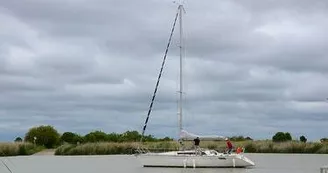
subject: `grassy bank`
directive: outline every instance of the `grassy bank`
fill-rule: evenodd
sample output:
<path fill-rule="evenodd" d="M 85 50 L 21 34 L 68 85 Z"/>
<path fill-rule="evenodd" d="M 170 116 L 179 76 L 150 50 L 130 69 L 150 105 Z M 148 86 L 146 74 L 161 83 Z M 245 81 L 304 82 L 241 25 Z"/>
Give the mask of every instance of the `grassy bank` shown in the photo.
<path fill-rule="evenodd" d="M 328 154 L 328 146 L 327 144 L 315 143 L 306 143 L 298 142 L 294 141 L 290 142 L 275 143 L 270 141 L 262 141 L 260 142 L 256 142 L 246 143 L 245 147 L 247 152 L 254 153 L 307 153 L 324 154 Z"/>
<path fill-rule="evenodd" d="M 319 143 L 303 143 L 294 141 L 288 142 L 279 143 L 275 143 L 271 141 L 244 141 L 242 142 L 233 142 L 234 146 L 236 147 L 240 146 L 245 148 L 245 153 L 307 153 L 328 154 L 328 145 Z M 100 142 L 98 143 L 89 143 L 78 145 L 67 144 L 63 145 L 56 149 L 55 155 L 99 155 L 122 154 L 134 154 L 138 147 L 138 143 L 129 142 L 125 143 L 116 143 Z M 176 150 L 179 146 L 176 142 L 173 141 L 169 142 L 153 142 L 143 143 L 142 147 L 150 149 L 152 151 L 165 151 Z M 220 152 L 224 151 L 226 145 L 224 141 L 202 141 L 200 145 L 202 147 L 216 150 Z M 192 148 L 192 142 L 186 142 L 185 144 L 186 148 Z"/>
<path fill-rule="evenodd" d="M 31 155 L 44 149 L 44 147 L 38 146 L 33 145 L 35 144 L 27 143 L 11 143 L 7 142 L 9 143 L 0 143 L 0 156 L 10 156 L 27 155 Z"/>
<path fill-rule="evenodd" d="M 277 143 L 270 141 L 244 141 L 240 142 L 233 142 L 234 146 L 236 147 L 240 146 L 245 148 L 245 153 L 305 153 L 328 154 L 328 144 L 314 143 L 303 143 L 295 141 L 287 142 Z M 119 143 L 109 142 L 99 142 L 97 143 L 89 143 L 77 145 L 67 144 L 61 146 L 56 149 L 55 155 L 100 155 L 123 154 L 134 154 L 140 143 L 132 142 Z M 0 143 L 0 156 L 7 156 L 30 155 L 42 151 L 45 147 L 36 146 L 30 143 Z M 148 142 L 144 143 L 139 147 L 147 148 L 151 151 L 158 151 L 156 152 L 164 151 L 177 150 L 179 147 L 178 143 L 174 141 L 169 141 L 167 142 Z M 201 141 L 200 147 L 207 148 L 216 150 L 220 152 L 224 151 L 226 145 L 224 141 Z M 192 142 L 185 142 L 185 148 L 192 148 Z"/>
<path fill-rule="evenodd" d="M 113 142 L 98 142 L 96 143 L 89 143 L 78 145 L 66 144 L 61 146 L 56 149 L 55 154 L 56 155 L 100 155 L 121 154 L 134 154 L 136 149 L 139 147 L 138 143 L 132 142 L 117 143 Z M 175 142 L 148 142 L 150 143 L 145 143 L 140 147 L 146 147 L 156 151 L 162 151 L 175 150 L 179 147 L 178 146 Z"/>

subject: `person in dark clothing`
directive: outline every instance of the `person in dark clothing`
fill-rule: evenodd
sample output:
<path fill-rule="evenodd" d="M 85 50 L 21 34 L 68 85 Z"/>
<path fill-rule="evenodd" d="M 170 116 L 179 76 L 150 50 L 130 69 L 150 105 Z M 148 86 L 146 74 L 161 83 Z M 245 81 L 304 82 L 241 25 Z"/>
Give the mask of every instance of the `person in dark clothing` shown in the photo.
<path fill-rule="evenodd" d="M 197 148 L 199 147 L 200 141 L 199 137 L 198 137 L 194 139 L 194 143 L 196 149 Z"/>
<path fill-rule="evenodd" d="M 233 145 L 232 144 L 228 138 L 225 138 L 225 139 L 227 146 L 227 153 L 230 154 L 231 154 L 232 148 L 233 150 Z"/>
<path fill-rule="evenodd" d="M 197 138 L 194 139 L 194 146 L 196 154 L 199 155 L 201 154 L 199 144 L 200 144 L 200 140 L 198 136 Z"/>

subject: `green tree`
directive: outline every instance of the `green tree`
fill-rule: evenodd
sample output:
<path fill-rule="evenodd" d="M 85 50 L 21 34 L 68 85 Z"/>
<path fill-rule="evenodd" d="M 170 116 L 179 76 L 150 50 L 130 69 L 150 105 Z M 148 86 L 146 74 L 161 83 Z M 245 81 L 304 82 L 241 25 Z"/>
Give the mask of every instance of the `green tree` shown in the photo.
<path fill-rule="evenodd" d="M 82 136 L 78 135 L 74 136 L 73 140 L 74 144 L 81 143 L 85 142 L 84 141 L 84 138 Z"/>
<path fill-rule="evenodd" d="M 94 131 L 92 132 L 91 132 L 88 134 L 84 136 L 84 141 L 87 142 L 101 142 L 108 141 L 108 137 L 107 134 L 101 131 Z"/>
<path fill-rule="evenodd" d="M 276 142 L 280 142 L 285 140 L 285 136 L 283 132 L 277 132 L 272 138 L 273 141 Z"/>
<path fill-rule="evenodd" d="M 138 131 L 127 131 L 121 135 L 121 140 L 123 141 L 130 142 L 139 141 L 141 138 L 141 133 L 140 135 Z"/>
<path fill-rule="evenodd" d="M 291 133 L 285 132 L 287 133 L 282 132 L 278 132 L 272 137 L 272 141 L 277 142 L 281 142 L 288 141 L 292 140 L 292 138 L 290 134 Z"/>
<path fill-rule="evenodd" d="M 230 137 L 230 140 L 233 141 L 240 141 L 253 140 L 252 138 L 248 137 L 245 138 L 244 136 L 234 136 Z"/>
<path fill-rule="evenodd" d="M 320 141 L 322 142 L 326 142 L 324 143 L 328 142 L 328 138 L 321 138 Z"/>
<path fill-rule="evenodd" d="M 300 135 L 300 141 L 306 143 L 307 142 L 307 138 L 306 137 L 302 135 L 301 137 Z"/>
<path fill-rule="evenodd" d="M 25 141 L 33 143 L 35 142 L 37 145 L 41 145 L 46 147 L 47 148 L 52 148 L 56 146 L 59 143 L 60 135 L 55 128 L 49 125 L 45 126 L 46 125 L 42 125 L 40 126 L 31 128 L 26 134 L 25 137 Z"/>
<path fill-rule="evenodd" d="M 22 142 L 23 141 L 21 137 L 17 137 L 14 141 L 15 142 Z"/>
<path fill-rule="evenodd" d="M 285 135 L 285 140 L 287 141 L 291 141 L 292 139 L 291 134 L 288 132 L 286 132 Z"/>
<path fill-rule="evenodd" d="M 155 142 L 159 140 L 154 137 L 155 136 L 150 135 L 146 135 L 148 136 L 144 136 L 144 141 L 147 142 Z"/>
<path fill-rule="evenodd" d="M 113 142 L 119 142 L 120 140 L 120 136 L 122 135 L 115 133 L 111 133 L 107 135 L 107 137 L 108 141 Z"/>
<path fill-rule="evenodd" d="M 71 132 L 64 132 L 61 137 L 61 139 L 60 137 L 61 142 L 66 142 L 72 144 L 76 144 L 77 142 L 81 143 L 83 142 L 83 138 L 79 135 L 75 133 Z"/>

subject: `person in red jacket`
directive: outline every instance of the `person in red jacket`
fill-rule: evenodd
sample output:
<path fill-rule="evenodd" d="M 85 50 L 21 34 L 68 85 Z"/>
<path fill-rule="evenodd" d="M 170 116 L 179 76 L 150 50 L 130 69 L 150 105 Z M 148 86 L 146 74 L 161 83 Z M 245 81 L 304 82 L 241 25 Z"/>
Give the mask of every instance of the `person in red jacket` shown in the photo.
<path fill-rule="evenodd" d="M 232 144 L 228 138 L 225 138 L 225 139 L 227 146 L 227 153 L 230 154 L 231 154 L 232 148 L 233 150 L 233 145 Z"/>

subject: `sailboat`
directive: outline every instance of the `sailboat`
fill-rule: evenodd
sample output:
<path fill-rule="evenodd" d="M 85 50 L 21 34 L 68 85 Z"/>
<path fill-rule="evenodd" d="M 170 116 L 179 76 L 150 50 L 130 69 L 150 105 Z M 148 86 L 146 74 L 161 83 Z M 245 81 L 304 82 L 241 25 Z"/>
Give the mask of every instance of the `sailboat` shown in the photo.
<path fill-rule="evenodd" d="M 179 4 L 178 7 L 168 44 L 165 53 L 162 65 L 150 106 L 146 120 L 143 128 L 142 135 L 143 136 L 145 131 L 156 94 L 168 50 L 177 20 L 179 17 L 180 31 L 180 78 L 179 101 L 178 115 L 179 119 L 179 140 L 178 140 L 182 147 L 176 151 L 161 152 L 159 153 L 155 152 L 151 152 L 146 149 L 138 148 L 136 156 L 140 161 L 143 167 L 180 167 L 184 168 L 188 167 L 197 168 L 216 168 L 225 167 L 223 168 L 232 167 L 247 167 L 254 166 L 255 163 L 241 153 L 231 153 L 229 154 L 225 153 L 221 153 L 215 150 L 207 149 L 203 148 L 189 149 L 185 149 L 183 146 L 183 141 L 189 141 L 194 139 L 198 136 L 200 140 L 221 140 L 226 137 L 214 135 L 207 136 L 203 136 L 190 133 L 183 129 L 182 124 L 182 95 L 183 91 L 182 84 L 182 61 L 184 50 L 183 39 L 182 15 L 184 12 L 184 8 L 182 4 Z M 142 137 L 141 140 L 142 143 Z"/>

